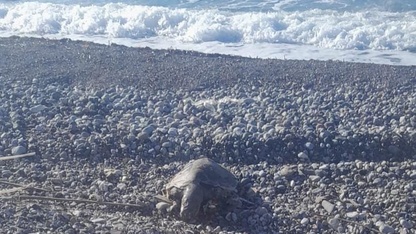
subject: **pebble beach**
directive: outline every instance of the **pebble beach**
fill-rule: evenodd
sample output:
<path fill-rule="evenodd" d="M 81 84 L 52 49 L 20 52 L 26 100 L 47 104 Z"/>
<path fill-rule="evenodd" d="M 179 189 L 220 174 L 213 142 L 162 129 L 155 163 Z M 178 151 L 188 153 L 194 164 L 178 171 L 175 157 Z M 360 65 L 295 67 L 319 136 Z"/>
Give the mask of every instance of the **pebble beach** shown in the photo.
<path fill-rule="evenodd" d="M 0 183 L 0 230 L 5 233 L 402 233 L 416 233 L 416 67 L 367 64 L 336 61 L 258 59 L 174 50 L 156 50 L 115 45 L 103 45 L 79 41 L 10 37 L 0 39 L 0 156 L 8 156 L 35 152 L 36 156 L 11 160 L 0 160 L 0 180 L 8 183 Z M 252 187 L 254 207 L 214 215 L 197 223 L 186 223 L 155 208 L 154 195 L 159 194 L 165 184 L 189 161 L 203 155 L 214 159 Z M 87 203 L 18 199 L 19 195 L 88 200 L 138 205 L 134 207 Z M 31 187 L 12 192 L 12 183 Z"/>

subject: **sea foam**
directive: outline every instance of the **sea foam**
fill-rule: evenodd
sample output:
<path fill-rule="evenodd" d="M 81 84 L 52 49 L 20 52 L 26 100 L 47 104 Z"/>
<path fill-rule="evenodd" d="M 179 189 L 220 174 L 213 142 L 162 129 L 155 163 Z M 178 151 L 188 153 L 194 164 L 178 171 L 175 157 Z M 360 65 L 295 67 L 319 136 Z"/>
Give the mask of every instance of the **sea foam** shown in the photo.
<path fill-rule="evenodd" d="M 372 12 L 341 12 L 316 9 L 298 12 L 275 11 L 271 12 L 235 12 L 215 10 L 193 10 L 181 8 L 176 9 L 163 7 L 132 5 L 117 3 L 111 3 L 100 6 L 94 5 L 86 6 L 31 2 L 13 4 L 0 4 L 0 32 L 5 33 L 42 35 L 47 34 L 55 34 L 59 36 L 84 35 L 89 36 L 102 36 L 110 38 L 120 38 L 139 39 L 157 37 L 176 40 L 182 42 L 200 43 L 214 41 L 224 43 L 279 43 L 312 45 L 322 48 L 345 49 L 402 50 L 415 50 L 416 44 L 416 13 L 412 12 L 397 13 L 376 11 Z"/>
<path fill-rule="evenodd" d="M 415 53 L 416 45 L 416 11 L 409 10 L 401 12 L 377 10 L 378 9 L 344 11 L 334 7 L 344 3 L 351 8 L 357 8 L 358 4 L 352 5 L 347 1 L 287 0 L 283 1 L 271 0 L 260 2 L 252 0 L 205 1 L 181 0 L 170 2 L 162 0 L 149 1 L 145 0 L 137 1 L 121 0 L 125 3 L 108 3 L 112 0 L 71 1 L 67 0 L 42 0 L 38 2 L 5 1 L 0 0 L 0 37 L 6 37 L 15 35 L 56 39 L 66 38 L 108 44 L 119 44 L 136 47 L 146 46 L 157 49 L 181 49 L 198 51 L 206 53 L 215 53 L 264 58 L 333 60 L 403 65 L 416 65 Z M 375 2 L 372 0 L 367 0 L 366 4 Z M 137 5 L 144 2 L 147 5 Z M 309 7 L 304 9 L 304 3 Z M 326 5 L 315 5 L 325 3 Z"/>

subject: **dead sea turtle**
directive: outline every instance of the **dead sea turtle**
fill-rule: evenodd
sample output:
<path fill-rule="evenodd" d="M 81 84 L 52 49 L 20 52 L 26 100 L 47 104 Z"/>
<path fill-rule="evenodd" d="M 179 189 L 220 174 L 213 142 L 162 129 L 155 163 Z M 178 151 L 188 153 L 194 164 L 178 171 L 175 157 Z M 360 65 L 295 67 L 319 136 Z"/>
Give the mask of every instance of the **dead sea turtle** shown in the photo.
<path fill-rule="evenodd" d="M 190 162 L 177 174 L 172 179 L 166 186 L 163 192 L 164 196 L 172 202 L 171 207 L 167 209 L 170 211 L 180 207 L 180 217 L 186 220 L 190 220 L 196 217 L 198 214 L 202 205 L 210 201 L 227 199 L 232 197 L 232 195 L 236 193 L 236 189 L 238 182 L 235 176 L 223 167 L 212 160 L 208 158 L 202 158 Z"/>

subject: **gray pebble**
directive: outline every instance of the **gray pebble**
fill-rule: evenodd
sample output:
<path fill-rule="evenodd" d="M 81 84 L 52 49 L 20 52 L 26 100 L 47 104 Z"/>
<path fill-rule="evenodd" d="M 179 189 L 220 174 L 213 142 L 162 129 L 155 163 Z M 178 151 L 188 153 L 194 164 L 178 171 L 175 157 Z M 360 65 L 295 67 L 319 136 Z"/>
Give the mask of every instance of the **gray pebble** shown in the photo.
<path fill-rule="evenodd" d="M 340 223 L 339 219 L 335 218 L 332 218 L 328 220 L 329 225 L 334 229 L 337 230 L 340 224 Z"/>
<path fill-rule="evenodd" d="M 395 233 L 395 229 L 394 228 L 390 226 L 385 224 L 381 224 L 379 227 L 379 231 L 384 234 L 386 234 Z"/>
<path fill-rule="evenodd" d="M 308 161 L 309 159 L 308 155 L 304 152 L 301 152 L 298 154 L 298 158 L 302 160 Z"/>
<path fill-rule="evenodd" d="M 31 106 L 30 111 L 33 113 L 37 113 L 42 111 L 46 109 L 47 107 L 44 105 L 37 105 L 32 107 Z"/>
<path fill-rule="evenodd" d="M 403 228 L 410 229 L 414 226 L 413 225 L 411 221 L 403 219 L 400 219 L 400 223 Z"/>
<path fill-rule="evenodd" d="M 308 224 L 309 223 L 309 219 L 308 218 L 304 218 L 301 220 L 301 224 L 304 225 Z"/>
<path fill-rule="evenodd" d="M 255 211 L 255 213 L 259 215 L 260 216 L 264 215 L 264 214 L 268 213 L 268 210 L 264 207 L 258 207 Z"/>
<path fill-rule="evenodd" d="M 306 142 L 308 143 L 305 143 L 305 147 L 309 150 L 313 150 L 314 148 L 314 144 L 310 142 Z"/>
<path fill-rule="evenodd" d="M 170 207 L 170 204 L 169 204 L 165 202 L 160 202 L 156 204 L 156 209 L 160 211 L 162 213 L 166 213 Z"/>
<path fill-rule="evenodd" d="M 16 155 L 25 154 L 27 152 L 25 147 L 21 146 L 15 146 L 17 147 L 13 147 L 12 150 L 12 155 Z"/>
<path fill-rule="evenodd" d="M 138 139 L 143 141 L 149 139 L 149 135 L 150 136 L 147 132 L 142 132 L 138 134 L 137 137 Z"/>
<path fill-rule="evenodd" d="M 233 212 L 229 212 L 226 216 L 227 221 L 237 222 L 238 218 L 237 215 Z"/>
<path fill-rule="evenodd" d="M 310 175 L 309 178 L 312 182 L 316 182 L 320 181 L 321 177 L 314 175 Z"/>
<path fill-rule="evenodd" d="M 288 166 L 284 166 L 280 169 L 279 174 L 284 177 L 292 176 L 296 171 L 296 170 Z"/>

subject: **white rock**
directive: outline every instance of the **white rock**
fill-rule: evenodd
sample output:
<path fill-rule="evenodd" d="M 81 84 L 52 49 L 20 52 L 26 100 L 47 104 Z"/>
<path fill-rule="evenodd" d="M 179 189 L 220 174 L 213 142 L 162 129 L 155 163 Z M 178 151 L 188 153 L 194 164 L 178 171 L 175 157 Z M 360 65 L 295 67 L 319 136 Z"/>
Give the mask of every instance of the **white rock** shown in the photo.
<path fill-rule="evenodd" d="M 347 214 L 345 215 L 349 218 L 354 219 L 358 217 L 359 215 L 359 213 L 354 211 L 352 212 L 345 213 Z"/>
<path fill-rule="evenodd" d="M 37 113 L 42 111 L 46 109 L 47 107 L 44 105 L 37 105 L 32 107 L 31 106 L 30 111 L 33 113 Z"/>
<path fill-rule="evenodd" d="M 96 223 L 104 223 L 107 221 L 105 219 L 101 218 L 94 218 L 96 219 L 92 219 L 91 222 Z"/>
<path fill-rule="evenodd" d="M 318 182 L 321 178 L 320 177 L 315 175 L 311 175 L 310 177 L 309 175 L 309 179 L 313 182 Z"/>
<path fill-rule="evenodd" d="M 321 204 L 325 210 L 329 213 L 331 213 L 333 210 L 335 206 L 335 205 L 331 203 L 326 200 L 323 200 Z"/>
<path fill-rule="evenodd" d="M 309 159 L 308 155 L 304 152 L 300 152 L 298 155 L 298 159 L 299 158 L 302 160 L 309 160 Z"/>
<path fill-rule="evenodd" d="M 165 202 L 160 202 L 156 204 L 156 209 L 163 213 L 166 213 L 168 210 L 170 206 L 171 205 Z"/>

